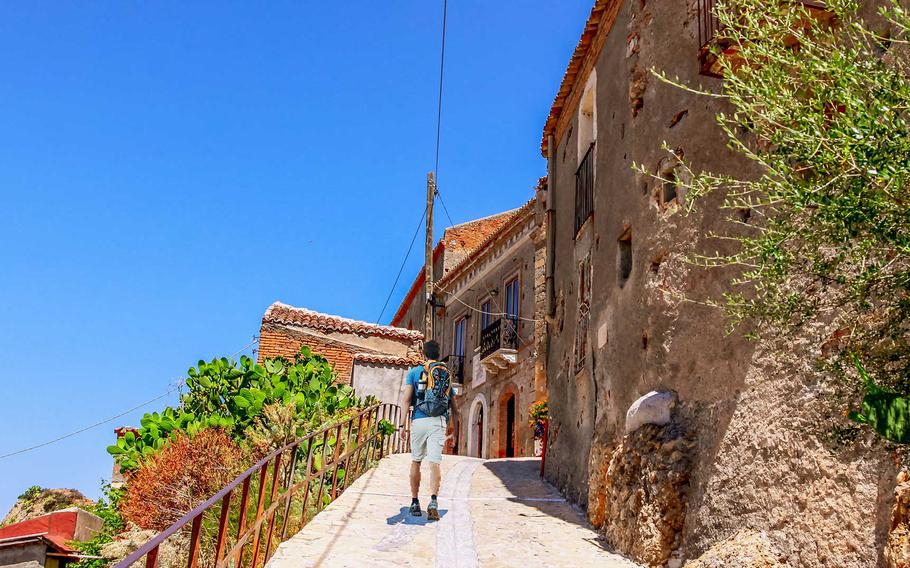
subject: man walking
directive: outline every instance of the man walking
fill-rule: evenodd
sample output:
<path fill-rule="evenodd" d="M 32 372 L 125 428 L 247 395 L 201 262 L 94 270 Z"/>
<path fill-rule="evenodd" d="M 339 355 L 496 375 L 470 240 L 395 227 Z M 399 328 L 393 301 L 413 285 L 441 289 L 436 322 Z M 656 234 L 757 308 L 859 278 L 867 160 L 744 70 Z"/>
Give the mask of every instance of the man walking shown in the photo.
<path fill-rule="evenodd" d="M 437 341 L 428 341 L 424 345 L 425 364 L 409 370 L 402 394 L 401 408 L 407 409 L 413 406 L 410 429 L 412 458 L 410 473 L 410 483 L 412 499 L 409 512 L 415 516 L 422 516 L 418 495 L 421 479 L 421 465 L 425 458 L 430 464 L 431 499 L 427 508 L 427 516 L 429 520 L 439 520 L 437 497 L 441 480 L 441 471 L 442 451 L 447 439 L 452 435 L 457 418 L 457 408 L 454 403 L 454 394 L 451 383 L 451 376 L 444 363 L 439 361 L 440 349 Z"/>

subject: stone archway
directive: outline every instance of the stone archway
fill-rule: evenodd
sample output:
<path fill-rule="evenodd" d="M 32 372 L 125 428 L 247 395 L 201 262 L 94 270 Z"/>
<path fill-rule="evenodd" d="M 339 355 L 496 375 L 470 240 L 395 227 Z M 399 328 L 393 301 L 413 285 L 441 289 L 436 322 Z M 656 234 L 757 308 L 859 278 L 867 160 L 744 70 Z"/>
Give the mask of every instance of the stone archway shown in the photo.
<path fill-rule="evenodd" d="M 515 457 L 521 454 L 518 442 L 518 423 L 519 419 L 518 398 L 518 390 L 513 384 L 509 383 L 503 389 L 499 397 L 498 408 L 498 426 L 499 440 L 498 457 Z"/>
<path fill-rule="evenodd" d="M 483 394 L 477 394 L 472 402 L 467 423 L 467 456 L 485 458 L 489 451 L 489 422 L 490 418 L 487 400 Z"/>

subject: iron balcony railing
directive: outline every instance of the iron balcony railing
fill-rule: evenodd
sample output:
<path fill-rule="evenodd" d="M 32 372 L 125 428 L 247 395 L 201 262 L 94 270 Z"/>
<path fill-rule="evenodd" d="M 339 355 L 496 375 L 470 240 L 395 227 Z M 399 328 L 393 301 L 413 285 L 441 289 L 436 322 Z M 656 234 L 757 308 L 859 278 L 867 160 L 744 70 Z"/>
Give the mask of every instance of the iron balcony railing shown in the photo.
<path fill-rule="evenodd" d="M 596 144 L 592 143 L 581 161 L 576 172 L 575 217 L 575 232 L 576 236 L 587 219 L 593 214 L 594 202 L 594 163 L 595 155 L 594 150 Z"/>
<path fill-rule="evenodd" d="M 404 452 L 409 444 L 409 416 L 396 405 L 380 403 L 368 407 L 339 423 L 328 426 L 274 451 L 259 461 L 214 495 L 117 564 L 115 568 L 143 565 L 148 568 L 157 568 L 160 547 L 172 536 L 174 545 L 189 533 L 188 546 L 179 547 L 181 557 L 175 564 L 189 567 L 238 568 L 264 566 L 288 533 L 295 534 L 377 460 L 388 454 Z M 379 423 L 384 420 L 405 426 L 390 436 L 383 435 Z"/>
<path fill-rule="evenodd" d="M 518 343 L 517 320 L 509 318 L 498 319 L 481 331 L 481 359 L 485 359 L 500 349 L 509 349 L 514 350 L 518 348 Z"/>
<path fill-rule="evenodd" d="M 464 384 L 464 361 L 465 357 L 462 355 L 450 355 L 447 359 L 447 363 L 454 382 Z"/>

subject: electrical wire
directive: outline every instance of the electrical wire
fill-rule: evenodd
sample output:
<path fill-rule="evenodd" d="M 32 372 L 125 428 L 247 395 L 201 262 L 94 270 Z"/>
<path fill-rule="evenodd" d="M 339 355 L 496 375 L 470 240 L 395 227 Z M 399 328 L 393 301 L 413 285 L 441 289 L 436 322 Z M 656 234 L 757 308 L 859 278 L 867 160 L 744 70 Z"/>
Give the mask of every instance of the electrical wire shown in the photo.
<path fill-rule="evenodd" d="M 376 321 L 377 324 L 379 324 L 392 297 L 402 274 L 412 250 L 417 237 L 424 222 L 427 213 L 427 209 L 426 207 L 420 218 L 411 241 L 392 286 L 387 297 L 380 313 Z"/>
<path fill-rule="evenodd" d="M 178 385 L 171 388 L 162 394 L 150 399 L 116 415 L 69 433 L 60 436 L 51 440 L 18 450 L 0 455 L 0 460 L 8 458 L 51 445 L 77 435 L 98 427 L 123 417 L 154 402 L 162 399 L 179 390 L 182 385 Z M 258 342 L 258 338 L 254 338 L 252 341 L 229 357 L 232 358 Z"/>
<path fill-rule="evenodd" d="M 443 0 L 443 12 L 442 25 L 441 46 L 440 67 L 438 97 L 436 132 L 436 138 L 435 161 L 434 171 L 436 178 L 436 184 L 435 196 L 439 198 L 449 222 L 449 228 L 455 225 L 446 204 L 438 188 L 439 179 L 438 172 L 440 148 L 442 108 L 443 98 L 445 50 L 446 42 L 447 4 L 447 0 Z"/>
<path fill-rule="evenodd" d="M 438 99 L 437 118 L 436 131 L 436 142 L 435 163 L 434 172 L 438 172 L 440 145 L 441 119 L 442 115 L 443 90 L 444 78 L 444 69 L 446 37 L 447 7 L 447 0 L 443 0 L 443 12 L 442 25 L 441 48 L 439 82 Z"/>
<path fill-rule="evenodd" d="M 541 322 L 543 320 L 521 317 L 512 315 L 505 312 L 500 312 L 496 313 L 492 312 L 487 312 L 469 305 L 454 294 L 449 294 L 450 297 L 465 307 L 473 311 L 493 317 L 506 317 L 513 320 L 517 320 L 535 323 Z M 490 294 L 491 300 L 496 304 L 497 309 L 501 309 L 497 301 Z"/>
<path fill-rule="evenodd" d="M 145 406 L 166 397 L 179 389 L 176 385 L 164 393 L 158 396 L 133 407 L 119 414 L 72 432 L 42 443 L 15 451 L 0 455 L 0 459 L 8 458 L 53 444 L 82 433 L 113 421 Z"/>

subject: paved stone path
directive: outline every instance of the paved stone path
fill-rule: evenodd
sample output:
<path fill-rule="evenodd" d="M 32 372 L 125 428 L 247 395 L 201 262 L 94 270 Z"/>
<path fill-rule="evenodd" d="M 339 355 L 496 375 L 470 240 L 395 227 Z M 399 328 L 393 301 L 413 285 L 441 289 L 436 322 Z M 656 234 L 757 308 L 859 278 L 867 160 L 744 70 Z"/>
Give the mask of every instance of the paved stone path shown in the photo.
<path fill-rule="evenodd" d="M 269 563 L 270 568 L 335 567 L 496 568 L 579 567 L 634 568 L 636 564 L 605 549 L 597 533 L 588 526 L 582 514 L 563 499 L 558 492 L 539 478 L 539 461 L 535 459 L 484 460 L 459 456 L 444 456 L 443 481 L 439 497 L 441 519 L 437 523 L 410 516 L 407 510 L 410 501 L 407 479 L 411 456 L 401 454 L 387 457 L 375 468 L 366 473 L 294 537 L 281 545 Z M 423 487 L 427 486 L 430 475 L 425 466 Z M 425 508 L 430 496 L 421 495 L 421 505 Z"/>

